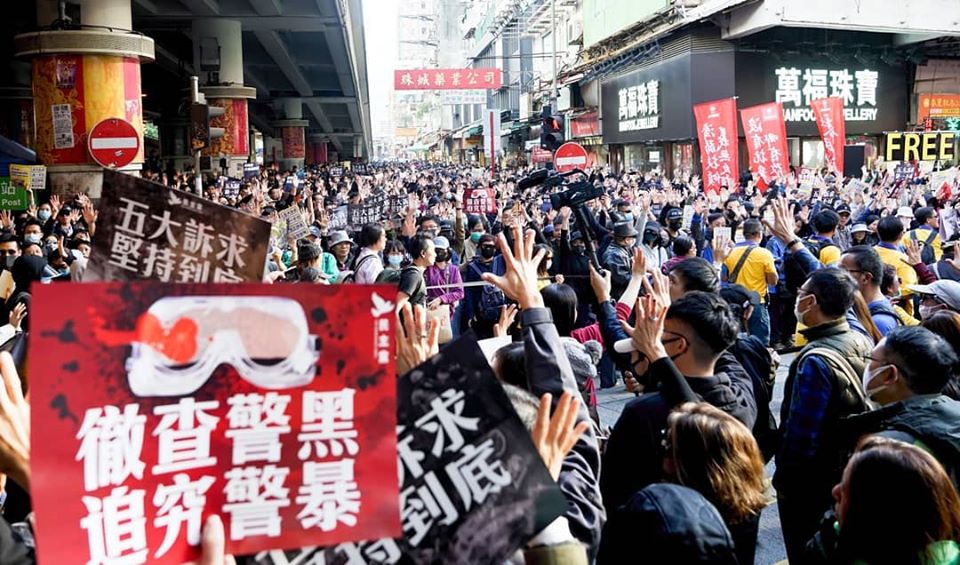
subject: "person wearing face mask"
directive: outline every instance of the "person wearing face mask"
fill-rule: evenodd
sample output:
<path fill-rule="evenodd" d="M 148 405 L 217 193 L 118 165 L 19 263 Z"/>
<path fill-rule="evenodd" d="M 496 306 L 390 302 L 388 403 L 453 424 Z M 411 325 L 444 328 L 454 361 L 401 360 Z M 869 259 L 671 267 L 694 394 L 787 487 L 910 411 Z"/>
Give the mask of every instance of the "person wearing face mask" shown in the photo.
<path fill-rule="evenodd" d="M 879 406 L 878 410 L 848 418 L 843 423 L 850 450 L 861 436 L 877 433 L 920 446 L 932 453 L 945 468 L 956 486 L 960 479 L 960 402 L 943 395 L 941 391 L 950 380 L 958 360 L 957 354 L 945 339 L 923 327 L 906 327 L 893 330 L 873 348 L 863 372 L 863 388 L 868 398 Z"/>
<path fill-rule="evenodd" d="M 21 254 L 21 246 L 16 236 L 9 233 L 0 234 L 0 256 L 3 260 L 3 266 L 7 271 L 11 270 L 15 261 Z"/>
<path fill-rule="evenodd" d="M 585 327 L 594 323 L 596 316 L 590 305 L 595 301 L 592 288 L 589 282 L 590 260 L 586 241 L 579 229 L 571 231 L 570 223 L 571 209 L 567 207 L 559 209 L 560 229 L 560 240 L 553 267 L 553 272 L 564 276 L 566 284 L 570 285 L 576 293 L 578 298 L 576 327 Z"/>
<path fill-rule="evenodd" d="M 850 329 L 845 313 L 853 306 L 857 285 L 848 273 L 836 268 L 827 268 L 812 272 L 797 293 L 795 312 L 798 321 L 806 327 L 800 331 L 808 343 L 790 363 L 781 410 L 780 427 L 782 440 L 776 455 L 776 471 L 773 481 L 777 491 L 781 525 L 789 560 L 799 562 L 806 543 L 816 530 L 824 510 L 830 506 L 830 490 L 839 479 L 842 463 L 839 459 L 839 426 L 841 418 L 863 412 L 868 409 L 861 382 L 866 357 L 874 347 L 869 338 Z M 802 245 L 792 241 L 788 249 Z"/>
<path fill-rule="evenodd" d="M 463 332 L 468 324 L 481 339 L 493 336 L 493 325 L 499 320 L 500 308 L 506 302 L 505 297 L 494 288 L 488 285 L 466 287 L 460 325 Z M 463 281 L 468 283 L 481 281 L 483 273 L 492 273 L 496 275 L 502 275 L 505 271 L 506 266 L 502 257 L 498 255 L 496 238 L 489 234 L 484 234 L 479 240 L 477 248 L 477 255 L 463 267 Z"/>
<path fill-rule="evenodd" d="M 424 277 L 424 272 L 426 268 L 434 264 L 436 259 L 436 251 L 433 240 L 424 235 L 419 235 L 412 238 L 410 245 L 410 251 L 413 258 L 412 263 L 401 270 L 398 286 L 397 303 L 397 309 L 408 303 L 414 306 L 426 306 L 426 285 Z"/>
<path fill-rule="evenodd" d="M 41 244 L 43 233 L 42 227 L 39 220 L 29 219 L 24 223 L 23 232 L 24 243 Z"/>
<path fill-rule="evenodd" d="M 960 313 L 960 282 L 945 279 L 941 279 L 927 285 L 908 285 L 908 289 L 920 296 L 920 303 L 919 312 L 922 320 L 926 320 L 933 316 L 937 311 L 946 310 Z"/>
<path fill-rule="evenodd" d="M 657 222 L 648 222 L 644 228 L 641 241 L 641 248 L 644 253 L 648 269 L 654 269 L 661 270 L 663 265 L 669 260 L 669 255 L 662 245 L 664 245 L 661 227 Z"/>
<path fill-rule="evenodd" d="M 457 304 L 464 298 L 464 290 L 459 268 L 451 262 L 451 252 L 449 240 L 445 237 L 441 236 L 434 239 L 434 244 L 436 251 L 436 258 L 434 264 L 427 267 L 424 273 L 427 286 L 427 308 L 433 310 L 443 305 L 448 305 L 452 320 Z"/>
<path fill-rule="evenodd" d="M 617 508 L 636 492 L 645 487 L 661 480 L 663 455 L 661 430 L 665 429 L 671 408 L 685 401 L 702 400 L 731 415 L 749 428 L 753 426 L 756 414 L 739 402 L 729 376 L 716 370 L 716 364 L 722 353 L 735 342 L 738 332 L 738 323 L 725 301 L 716 294 L 692 291 L 673 302 L 664 313 L 651 297 L 642 298 L 637 310 L 637 327 L 630 330 L 630 338 L 617 341 L 613 347 L 619 354 L 630 354 L 635 374 L 649 374 L 651 381 L 660 384 L 626 405 L 611 433 L 603 456 L 600 488 L 606 508 Z"/>
<path fill-rule="evenodd" d="M 633 249 L 636 243 L 638 233 L 631 222 L 623 221 L 614 225 L 613 243 L 607 247 L 601 262 L 603 266 L 611 272 L 611 282 L 612 286 L 611 293 L 612 298 L 616 300 L 620 297 L 630 281 L 633 258 Z"/>
<path fill-rule="evenodd" d="M 477 249 L 481 238 L 486 232 L 482 217 L 478 215 L 470 215 L 467 219 L 467 231 L 466 238 L 462 240 L 462 248 L 458 250 L 461 257 L 461 264 L 465 265 L 472 261 L 477 253 Z M 458 216 L 462 214 L 462 204 L 458 204 L 457 212 Z"/>
<path fill-rule="evenodd" d="M 895 328 L 903 325 L 891 302 L 881 291 L 881 284 L 883 280 L 883 270 L 886 265 L 881 261 L 880 257 L 872 247 L 864 246 L 855 246 L 846 250 L 840 259 L 840 268 L 850 274 L 858 284 L 859 290 L 867 304 L 872 319 L 881 335 L 886 335 Z"/>
<path fill-rule="evenodd" d="M 39 206 L 37 213 L 37 217 L 42 225 L 47 225 L 46 224 L 52 217 L 53 212 L 50 203 L 44 203 Z"/>

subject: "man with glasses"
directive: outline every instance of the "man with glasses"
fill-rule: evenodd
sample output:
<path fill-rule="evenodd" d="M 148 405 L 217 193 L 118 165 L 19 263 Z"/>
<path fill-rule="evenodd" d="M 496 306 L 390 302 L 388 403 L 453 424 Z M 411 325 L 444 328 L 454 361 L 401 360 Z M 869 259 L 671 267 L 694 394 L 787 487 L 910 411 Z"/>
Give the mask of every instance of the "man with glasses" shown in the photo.
<path fill-rule="evenodd" d="M 889 299 L 883 295 L 881 287 L 883 276 L 884 264 L 875 250 L 868 246 L 854 246 L 844 252 L 840 260 L 840 268 L 850 274 L 857 283 L 859 290 L 867 304 L 873 321 L 881 335 L 885 336 L 891 331 L 901 325 L 900 318 Z"/>
<path fill-rule="evenodd" d="M 617 342 L 614 347 L 618 353 L 629 353 L 635 374 L 647 376 L 646 390 L 651 390 L 626 405 L 609 438 L 605 452 L 600 486 L 606 508 L 617 508 L 639 490 L 662 479 L 662 459 L 660 430 L 665 427 L 670 410 L 689 396 L 709 403 L 735 417 L 749 428 L 753 427 L 757 411 L 735 393 L 729 375 L 715 370 L 717 362 L 723 352 L 736 341 L 739 326 L 727 303 L 715 293 L 691 291 L 672 303 L 664 315 L 638 311 L 636 328 L 631 329 L 631 337 Z M 649 304 L 654 300 L 648 296 L 644 301 Z"/>
<path fill-rule="evenodd" d="M 801 332 L 808 343 L 796 356 L 789 368 L 781 411 L 781 444 L 776 456 L 775 486 L 777 490 L 780 517 L 788 558 L 792 562 L 800 562 L 806 544 L 816 531 L 822 514 L 832 504 L 831 489 L 839 480 L 842 469 L 838 454 L 840 449 L 838 429 L 841 418 L 863 412 L 867 406 L 860 381 L 865 357 L 874 346 L 868 337 L 851 330 L 845 315 L 853 304 L 857 286 L 849 274 L 837 268 L 827 268 L 812 272 L 798 291 L 795 308 L 798 321 L 806 327 Z"/>
<path fill-rule="evenodd" d="M 908 233 L 908 237 L 918 244 L 921 250 L 921 259 L 925 265 L 932 265 L 942 258 L 942 242 L 939 233 L 939 215 L 936 208 L 925 206 L 917 209 L 914 214 L 918 227 Z"/>
<path fill-rule="evenodd" d="M 844 421 L 851 452 L 860 436 L 877 433 L 920 446 L 929 451 L 944 465 L 956 485 L 960 479 L 960 402 L 943 395 L 941 391 L 950 379 L 958 359 L 951 345 L 940 336 L 922 327 L 897 328 L 879 342 L 867 358 L 867 365 L 863 373 L 865 395 L 881 406 L 879 410 Z"/>

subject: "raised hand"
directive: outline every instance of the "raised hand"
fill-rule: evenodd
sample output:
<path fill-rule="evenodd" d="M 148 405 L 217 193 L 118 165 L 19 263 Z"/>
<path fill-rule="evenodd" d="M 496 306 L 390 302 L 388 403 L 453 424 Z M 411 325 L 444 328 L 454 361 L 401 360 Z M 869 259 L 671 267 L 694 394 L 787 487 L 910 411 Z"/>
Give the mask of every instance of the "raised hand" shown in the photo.
<path fill-rule="evenodd" d="M 550 410 L 552 396 L 548 393 L 541 397 L 536 421 L 532 433 L 532 439 L 552 478 L 556 481 L 559 476 L 564 459 L 582 435 L 589 429 L 590 423 L 586 421 L 576 423 L 579 401 L 570 391 L 564 391 L 561 396 L 551 417 Z"/>
<path fill-rule="evenodd" d="M 27 491 L 30 487 L 30 407 L 24 398 L 22 386 L 13 359 L 9 353 L 0 351 L 0 375 L 3 381 L 0 391 L 0 472 L 9 476 Z"/>
<path fill-rule="evenodd" d="M 533 253 L 535 234 L 534 230 L 527 230 L 525 234 L 521 234 L 520 229 L 514 228 L 514 251 L 511 250 L 503 233 L 498 234 L 497 240 L 506 266 L 504 275 L 496 275 L 492 273 L 483 273 L 483 280 L 498 287 L 509 297 L 518 302 L 523 309 L 539 307 L 543 307 L 543 300 L 537 288 L 538 275 L 537 268 L 545 255 L 543 249 L 535 255 Z"/>
<path fill-rule="evenodd" d="M 502 337 L 508 335 L 508 330 L 514 323 L 518 309 L 517 305 L 513 304 L 501 306 L 499 320 L 493 327 L 493 333 L 495 337 Z"/>
<path fill-rule="evenodd" d="M 411 306 L 409 302 L 404 304 L 397 313 L 397 327 L 396 336 L 397 354 L 396 369 L 398 375 L 403 375 L 439 352 L 439 342 L 440 322 L 438 318 L 427 321 L 426 310 L 420 306 Z"/>

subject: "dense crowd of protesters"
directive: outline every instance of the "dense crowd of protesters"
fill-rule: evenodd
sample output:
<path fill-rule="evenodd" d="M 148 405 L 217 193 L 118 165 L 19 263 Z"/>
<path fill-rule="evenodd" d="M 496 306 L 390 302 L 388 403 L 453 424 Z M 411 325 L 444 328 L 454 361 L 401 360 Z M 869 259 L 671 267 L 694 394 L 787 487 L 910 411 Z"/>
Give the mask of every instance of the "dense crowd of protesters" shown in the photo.
<path fill-rule="evenodd" d="M 510 337 L 491 362 L 521 413 L 524 398 L 540 405 L 528 418 L 535 443 L 568 502 L 567 513 L 525 548 L 526 562 L 753 563 L 762 509 L 775 499 L 790 563 L 960 563 L 960 379 L 960 232 L 956 228 L 956 184 L 931 188 L 926 174 L 904 183 L 875 168 L 853 183 L 824 170 L 802 185 L 794 174 L 761 190 L 748 175 L 736 186 L 706 195 L 697 178 L 594 169 L 581 180 L 599 196 L 555 209 L 549 197 L 572 186 L 525 186 L 523 170 L 491 171 L 424 163 L 366 165 L 362 173 L 323 167 L 285 172 L 268 166 L 227 195 L 223 183 L 208 178 L 204 197 L 266 219 L 274 225 L 264 283 L 391 284 L 398 289 L 398 373 L 415 366 L 468 330 L 481 339 Z M 81 278 L 98 220 L 94 203 L 79 195 L 49 200 L 22 213 L 0 213 L 2 313 L 0 371 L 0 470 L 8 476 L 7 491 L 30 489 L 28 379 L 19 379 L 33 284 Z M 0 536 L 0 563 L 32 562 L 32 539 L 27 498 L 11 496 Z M 636 394 L 616 422 L 603 422 L 597 413 L 597 389 L 622 385 Z M 379 198 L 404 204 L 363 225 L 346 225 L 337 212 Z M 223 563 L 223 525 L 213 517 L 204 532 L 204 563 Z M 305 238 L 286 237 L 279 212 L 297 206 L 310 230 Z M 496 212 L 466 214 L 465 193 L 485 188 L 496 202 Z M 770 407 L 781 354 L 792 353 L 779 415 Z M 189 191 L 192 175 L 146 170 L 146 177 Z M 764 465 L 773 459 L 777 467 L 769 485 Z"/>

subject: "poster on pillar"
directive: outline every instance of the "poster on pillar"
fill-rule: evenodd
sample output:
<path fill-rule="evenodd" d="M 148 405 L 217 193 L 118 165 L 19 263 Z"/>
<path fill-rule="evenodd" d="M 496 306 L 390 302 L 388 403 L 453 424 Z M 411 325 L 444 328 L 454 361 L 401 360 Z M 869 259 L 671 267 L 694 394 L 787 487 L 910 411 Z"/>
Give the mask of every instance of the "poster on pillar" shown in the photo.
<path fill-rule="evenodd" d="M 695 105 L 693 109 L 696 118 L 701 159 L 703 186 L 706 193 L 719 194 L 723 187 L 731 188 L 737 186 L 739 178 L 738 163 L 738 149 L 736 115 L 736 103 L 733 97 Z"/>
<path fill-rule="evenodd" d="M 749 156 L 750 170 L 767 184 L 782 180 L 789 170 L 789 164 L 782 107 L 778 101 L 740 109 L 742 123 Z"/>
<path fill-rule="evenodd" d="M 841 175 L 844 169 L 844 147 L 846 137 L 843 104 L 843 99 L 839 97 L 829 97 L 812 100 L 810 104 L 813 110 L 818 129 L 824 144 L 824 155 L 827 166 Z"/>
<path fill-rule="evenodd" d="M 202 152 L 204 156 L 218 156 L 223 155 L 239 157 L 246 157 L 249 153 L 249 133 L 247 99 L 212 99 L 207 103 L 224 109 L 224 114 L 210 120 L 211 127 L 224 128 L 224 136 L 211 140 L 209 147 Z"/>
<path fill-rule="evenodd" d="M 301 127 L 281 127 L 282 141 L 282 151 L 284 159 L 301 159 L 305 158 L 305 130 Z"/>
<path fill-rule="evenodd" d="M 142 138 L 143 130 L 140 79 L 140 63 L 138 58 L 101 55 L 58 54 L 33 58 L 32 77 L 36 131 L 36 148 L 38 159 L 45 164 L 93 164 L 87 152 L 87 132 L 103 119 L 120 118 L 132 124 Z M 142 139 L 141 148 L 132 163 L 143 162 Z"/>

